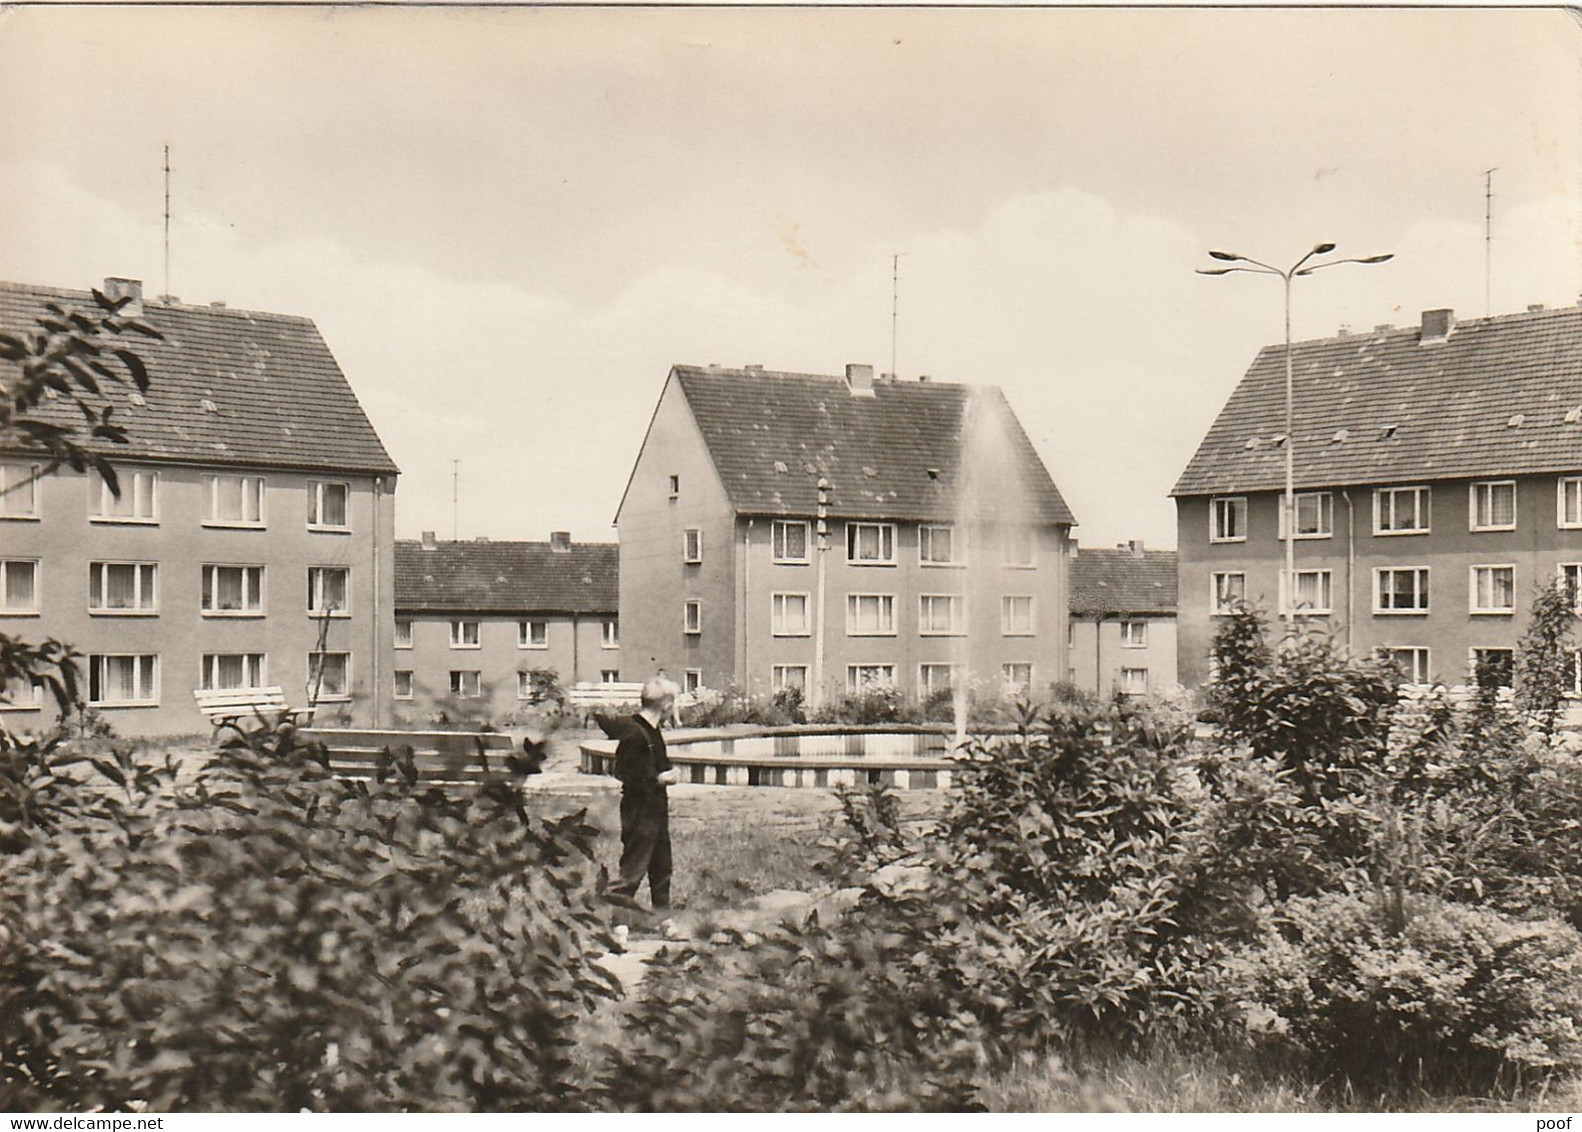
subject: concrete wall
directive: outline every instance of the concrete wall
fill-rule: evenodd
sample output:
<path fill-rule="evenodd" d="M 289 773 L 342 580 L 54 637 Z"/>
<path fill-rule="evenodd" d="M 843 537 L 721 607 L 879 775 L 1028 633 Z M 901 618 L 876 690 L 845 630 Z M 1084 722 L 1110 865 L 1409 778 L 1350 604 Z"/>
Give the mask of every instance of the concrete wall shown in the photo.
<path fill-rule="evenodd" d="M 1355 655 L 1366 655 L 1377 647 L 1428 647 L 1432 676 L 1452 684 L 1465 681 L 1470 647 L 1514 647 L 1527 622 L 1526 611 L 1536 589 L 1553 581 L 1560 563 L 1582 562 L 1582 530 L 1561 529 L 1557 522 L 1557 476 L 1517 477 L 1517 522 L 1515 530 L 1481 532 L 1469 530 L 1469 480 L 1441 481 L 1431 485 L 1429 534 L 1373 534 L 1373 485 L 1349 489 L 1354 511 L 1352 534 L 1348 537 L 1347 506 L 1341 491 L 1335 491 L 1333 534 L 1326 538 L 1301 538 L 1295 543 L 1296 570 L 1331 569 L 1334 613 L 1321 619 Z M 1179 669 L 1183 683 L 1198 684 L 1207 678 L 1209 649 L 1218 619 L 1209 614 L 1210 574 L 1217 570 L 1245 570 L 1249 597 L 1275 618 L 1284 544 L 1278 537 L 1278 491 L 1249 496 L 1249 530 L 1246 542 L 1213 544 L 1208 542 L 1209 500 L 1203 497 L 1178 500 L 1180 623 Z M 1378 567 L 1428 567 L 1430 606 L 1428 613 L 1374 613 L 1374 569 Z M 1470 578 L 1473 565 L 1514 565 L 1516 611 L 1513 616 L 1470 613 Z M 1422 481 L 1400 481 L 1403 487 Z"/>
<path fill-rule="evenodd" d="M 267 684 L 281 686 L 293 707 L 306 703 L 309 655 L 316 649 L 321 622 L 307 613 L 307 575 L 311 566 L 342 566 L 350 568 L 350 609 L 328 621 L 326 650 L 351 654 L 350 696 L 322 703 L 318 718 L 368 725 L 384 721 L 389 698 L 377 695 L 389 679 L 386 655 L 392 614 L 393 480 L 376 488 L 374 477 L 265 471 L 264 526 L 252 530 L 205 525 L 203 472 L 227 470 L 117 460 L 124 481 L 138 468 L 157 471 L 157 517 L 148 523 L 94 521 L 98 495 L 97 477 L 64 471 L 38 483 L 38 518 L 0 518 L 0 557 L 38 561 L 38 614 L 0 614 L 3 631 L 29 641 L 53 637 L 72 643 L 83 654 L 158 654 L 158 691 L 150 705 L 101 707 L 102 716 L 121 734 L 132 736 L 207 732 L 209 724 L 197 710 L 192 693 L 200 685 L 201 657 L 209 653 L 265 653 Z M 150 613 L 89 613 L 89 565 L 97 561 L 156 563 L 157 607 Z M 213 617 L 200 609 L 204 565 L 263 565 L 264 597 L 261 615 Z M 350 484 L 348 526 L 343 532 L 307 529 L 308 485 L 317 479 Z M 48 696 L 41 707 L 0 706 L 6 727 L 38 727 L 54 719 Z"/>
<path fill-rule="evenodd" d="M 1121 686 L 1121 668 L 1146 670 L 1146 695 L 1166 694 L 1177 686 L 1177 627 L 1174 615 L 1157 615 L 1122 618 L 1111 615 L 1097 621 L 1092 617 L 1072 615 L 1069 678 L 1078 688 L 1107 697 Z M 1122 644 L 1121 620 L 1144 622 L 1144 646 L 1140 648 Z"/>

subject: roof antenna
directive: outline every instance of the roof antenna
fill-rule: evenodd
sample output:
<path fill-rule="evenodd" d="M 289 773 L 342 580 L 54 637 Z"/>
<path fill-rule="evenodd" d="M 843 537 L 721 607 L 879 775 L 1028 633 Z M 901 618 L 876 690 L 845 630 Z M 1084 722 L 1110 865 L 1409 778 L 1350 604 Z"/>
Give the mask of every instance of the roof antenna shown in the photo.
<path fill-rule="evenodd" d="M 1485 206 L 1485 317 L 1490 317 L 1492 313 L 1491 302 L 1492 240 L 1491 210 L 1492 190 L 1492 174 L 1498 167 L 1485 170 L 1486 181 Z"/>
<path fill-rule="evenodd" d="M 170 182 L 171 178 L 170 155 L 170 147 L 167 142 L 164 147 L 164 285 L 160 300 L 169 303 L 173 301 L 170 285 Z"/>
<path fill-rule="evenodd" d="M 453 541 L 459 541 L 459 459 L 453 459 Z"/>
<path fill-rule="evenodd" d="M 897 357 L 898 295 L 898 264 L 900 253 L 895 253 L 892 257 L 892 352 L 890 374 L 892 380 L 898 380 Z"/>

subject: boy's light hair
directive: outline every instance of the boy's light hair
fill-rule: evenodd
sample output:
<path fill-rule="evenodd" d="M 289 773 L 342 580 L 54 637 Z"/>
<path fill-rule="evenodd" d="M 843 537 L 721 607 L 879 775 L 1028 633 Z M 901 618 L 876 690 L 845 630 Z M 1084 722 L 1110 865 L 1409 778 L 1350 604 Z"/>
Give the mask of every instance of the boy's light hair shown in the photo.
<path fill-rule="evenodd" d="M 673 701 L 680 692 L 679 685 L 665 678 L 656 676 L 646 681 L 643 685 L 640 694 L 642 707 L 663 707 L 667 701 Z"/>

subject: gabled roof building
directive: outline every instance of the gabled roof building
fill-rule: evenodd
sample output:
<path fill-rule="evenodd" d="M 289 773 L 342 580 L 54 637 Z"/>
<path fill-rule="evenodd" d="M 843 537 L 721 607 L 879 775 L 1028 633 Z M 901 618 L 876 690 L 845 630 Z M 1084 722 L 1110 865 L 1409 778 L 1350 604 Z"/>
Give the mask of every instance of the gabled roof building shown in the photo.
<path fill-rule="evenodd" d="M 1176 687 L 1177 552 L 1146 549 L 1139 540 L 1113 548 L 1072 548 L 1069 644 L 1071 656 L 1068 680 L 1078 688 L 1104 697 L 1117 692 L 1127 695 L 1165 694 Z"/>

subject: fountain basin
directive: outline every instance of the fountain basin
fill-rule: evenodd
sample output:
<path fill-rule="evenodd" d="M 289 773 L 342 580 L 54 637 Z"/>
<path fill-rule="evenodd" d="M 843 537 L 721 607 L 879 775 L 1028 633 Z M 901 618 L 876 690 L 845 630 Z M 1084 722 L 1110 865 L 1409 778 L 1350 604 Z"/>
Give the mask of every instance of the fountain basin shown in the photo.
<path fill-rule="evenodd" d="M 863 727 L 814 725 L 797 727 L 747 727 L 718 730 L 679 730 L 666 733 L 667 751 L 685 784 L 826 788 L 883 785 L 899 790 L 948 790 L 955 765 L 950 753 L 955 741 L 947 728 L 905 725 Z M 603 738 L 580 744 L 582 773 L 613 775 L 617 741 Z"/>

